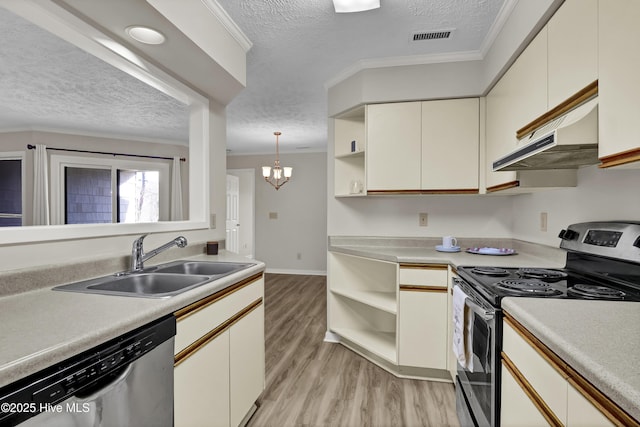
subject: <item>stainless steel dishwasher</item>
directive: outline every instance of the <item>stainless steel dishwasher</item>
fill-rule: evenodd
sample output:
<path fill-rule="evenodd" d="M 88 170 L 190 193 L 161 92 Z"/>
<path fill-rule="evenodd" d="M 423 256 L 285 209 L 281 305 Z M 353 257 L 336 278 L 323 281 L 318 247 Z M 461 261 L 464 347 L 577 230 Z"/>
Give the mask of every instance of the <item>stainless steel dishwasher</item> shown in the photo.
<path fill-rule="evenodd" d="M 80 426 L 173 426 L 173 378 L 174 340 L 176 325 L 174 316 L 167 316 L 30 376 L 0 389 L 0 426 Z"/>

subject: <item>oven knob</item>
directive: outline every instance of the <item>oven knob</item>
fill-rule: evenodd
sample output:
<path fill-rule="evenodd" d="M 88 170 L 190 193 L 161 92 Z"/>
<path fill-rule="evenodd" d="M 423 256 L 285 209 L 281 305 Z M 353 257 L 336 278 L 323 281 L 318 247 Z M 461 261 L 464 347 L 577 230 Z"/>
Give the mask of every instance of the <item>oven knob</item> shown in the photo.
<path fill-rule="evenodd" d="M 635 247 L 640 248 L 640 235 L 635 241 L 633 245 Z"/>

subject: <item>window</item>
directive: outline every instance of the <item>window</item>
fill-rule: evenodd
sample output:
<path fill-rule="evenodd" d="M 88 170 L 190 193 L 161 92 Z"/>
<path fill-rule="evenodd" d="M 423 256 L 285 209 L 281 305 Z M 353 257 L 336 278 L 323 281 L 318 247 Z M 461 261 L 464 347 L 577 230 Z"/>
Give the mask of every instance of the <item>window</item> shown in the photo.
<path fill-rule="evenodd" d="M 169 181 L 169 165 L 163 163 L 75 157 L 65 156 L 51 156 L 52 172 L 52 222 L 56 224 L 138 223 L 143 222 L 155 222 L 168 219 Z"/>
<path fill-rule="evenodd" d="M 21 226 L 23 223 L 22 215 L 23 211 L 23 153 L 0 153 L 0 227 L 17 226 Z"/>

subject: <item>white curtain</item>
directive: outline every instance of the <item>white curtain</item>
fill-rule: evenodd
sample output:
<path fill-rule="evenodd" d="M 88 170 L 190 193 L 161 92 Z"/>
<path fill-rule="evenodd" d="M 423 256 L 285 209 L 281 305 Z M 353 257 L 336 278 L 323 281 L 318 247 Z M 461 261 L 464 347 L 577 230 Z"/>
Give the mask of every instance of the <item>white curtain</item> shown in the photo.
<path fill-rule="evenodd" d="M 34 189 L 33 212 L 33 225 L 50 225 L 49 193 L 48 190 L 49 185 L 48 180 L 48 164 L 46 146 L 37 143 L 34 156 Z"/>
<path fill-rule="evenodd" d="M 170 219 L 173 221 L 178 221 L 183 220 L 183 207 L 182 192 L 181 169 L 181 162 L 179 157 L 174 157 L 173 160 L 171 189 L 171 200 Z"/>

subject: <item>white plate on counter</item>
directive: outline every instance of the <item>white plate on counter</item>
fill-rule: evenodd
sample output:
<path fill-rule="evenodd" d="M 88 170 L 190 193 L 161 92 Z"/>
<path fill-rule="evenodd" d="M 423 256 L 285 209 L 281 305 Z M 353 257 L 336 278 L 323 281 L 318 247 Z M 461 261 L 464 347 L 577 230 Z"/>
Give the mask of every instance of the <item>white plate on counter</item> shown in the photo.
<path fill-rule="evenodd" d="M 441 245 L 436 245 L 436 250 L 440 252 L 460 252 L 460 250 L 461 250 L 459 246 L 445 247 Z"/>
<path fill-rule="evenodd" d="M 469 248 L 465 251 L 472 254 L 491 255 L 504 256 L 507 255 L 513 255 L 517 253 L 514 249 L 504 248 L 499 248 L 484 247 L 480 248 Z"/>

